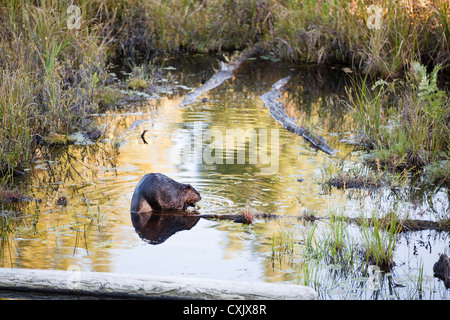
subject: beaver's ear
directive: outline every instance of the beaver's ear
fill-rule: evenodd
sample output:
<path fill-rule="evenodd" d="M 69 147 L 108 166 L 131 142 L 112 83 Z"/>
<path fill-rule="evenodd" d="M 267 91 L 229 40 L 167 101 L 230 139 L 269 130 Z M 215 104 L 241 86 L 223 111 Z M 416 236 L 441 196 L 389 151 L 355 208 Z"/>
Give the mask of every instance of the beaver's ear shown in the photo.
<path fill-rule="evenodd" d="M 193 187 L 189 184 L 187 185 L 185 185 L 185 190 L 191 190 L 192 188 Z"/>

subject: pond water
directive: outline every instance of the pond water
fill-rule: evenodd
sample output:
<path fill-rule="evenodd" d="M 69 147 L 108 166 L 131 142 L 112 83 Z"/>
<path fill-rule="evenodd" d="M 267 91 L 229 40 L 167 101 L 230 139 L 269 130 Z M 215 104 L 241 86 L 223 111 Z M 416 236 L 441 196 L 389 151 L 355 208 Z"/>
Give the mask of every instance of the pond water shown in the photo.
<path fill-rule="evenodd" d="M 379 274 L 380 288 L 369 287 L 370 274 L 360 271 L 350 271 L 337 264 L 319 263 L 313 272 L 307 266 L 304 254 L 306 237 L 313 224 L 297 219 L 306 210 L 324 217 L 335 211 L 354 217 L 377 210 L 381 213 L 396 210 L 413 217 L 434 220 L 449 214 L 449 190 L 418 182 L 408 183 L 397 189 L 385 188 L 378 190 L 339 190 L 322 186 L 326 172 L 337 166 L 350 170 L 366 170 L 361 161 L 362 152 L 351 145 L 339 142 L 353 122 L 351 116 L 337 98 L 345 96 L 345 85 L 350 85 L 350 77 L 339 68 L 323 69 L 312 66 L 287 65 L 258 59 L 245 62 L 235 73 L 234 77 L 206 94 L 190 106 L 178 107 L 189 89 L 199 86 L 202 78 L 211 76 L 218 67 L 218 58 L 198 55 L 166 60 L 165 65 L 175 77 L 175 85 L 148 100 L 110 109 L 92 117 L 107 133 L 101 143 L 75 144 L 63 149 L 55 148 L 50 155 L 42 154 L 25 176 L 17 178 L 17 185 L 31 196 L 43 200 L 23 203 L 13 209 L 19 213 L 10 218 L 2 237 L 0 267 L 52 269 L 145 274 L 265 282 L 303 283 L 306 278 L 314 278 L 316 288 L 323 299 L 449 299 L 449 291 L 440 280 L 434 279 L 432 267 L 441 253 L 448 252 L 449 234 L 430 231 L 412 232 L 400 235 L 394 252 L 396 264 L 392 272 Z M 239 213 L 249 205 L 257 210 L 284 216 L 274 220 L 257 219 L 250 225 L 188 217 L 161 217 L 142 230 L 130 213 L 130 203 L 134 188 L 143 175 L 151 172 L 163 173 L 179 182 L 192 184 L 202 196 L 198 212 L 218 214 Z M 287 131 L 271 117 L 258 96 L 269 90 L 275 82 L 288 75 L 292 77 L 282 98 L 288 114 L 324 137 L 333 148 L 339 150 L 337 156 L 330 156 L 310 148 L 302 138 Z M 227 135 L 235 134 L 240 137 L 244 134 L 256 134 L 258 143 L 240 141 L 233 147 L 226 145 Z M 57 204 L 58 197 L 67 197 L 67 206 Z M 212 140 L 217 142 L 215 153 L 210 153 Z M 422 290 L 416 290 L 422 272 Z M 328 221 L 315 222 L 326 229 Z M 242 159 L 237 151 L 247 151 Z M 150 216 L 140 216 L 145 222 Z M 252 149 L 257 159 L 251 158 Z"/>

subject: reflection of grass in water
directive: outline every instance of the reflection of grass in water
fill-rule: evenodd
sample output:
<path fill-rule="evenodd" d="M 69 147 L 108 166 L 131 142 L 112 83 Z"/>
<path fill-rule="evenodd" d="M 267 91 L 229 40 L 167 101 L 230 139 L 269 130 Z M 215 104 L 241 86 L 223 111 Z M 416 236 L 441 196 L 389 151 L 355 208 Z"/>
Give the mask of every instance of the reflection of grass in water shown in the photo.
<path fill-rule="evenodd" d="M 88 146 L 73 145 L 66 149 L 54 149 L 42 148 L 42 164 L 45 164 L 45 170 L 30 168 L 32 182 L 22 189 L 14 189 L 10 191 L 0 190 L 0 199 L 6 200 L 0 211 L 0 258 L 3 267 L 10 266 L 15 261 L 26 263 L 33 261 L 31 265 L 38 265 L 42 267 L 39 260 L 32 257 L 45 251 L 58 250 L 61 243 L 65 246 L 66 240 L 70 239 L 68 256 L 73 249 L 74 255 L 78 248 L 92 249 L 93 244 L 92 235 L 96 232 L 102 233 L 107 218 L 106 214 L 95 204 L 87 196 L 103 176 L 98 174 L 105 168 L 109 170 L 115 168 L 115 150 L 103 145 L 97 144 Z M 5 210 L 20 211 L 20 215 L 15 214 Z M 103 194 L 102 200 L 110 195 Z M 49 239 L 54 239 L 51 244 Z"/>
<path fill-rule="evenodd" d="M 13 239 L 18 226 L 17 221 L 14 217 L 14 213 L 2 210 L 0 212 L 0 257 L 2 262 L 5 263 L 8 261 L 11 266 L 13 260 L 12 258 L 12 254 L 15 245 Z"/>
<path fill-rule="evenodd" d="M 271 241 L 271 254 L 272 266 L 274 269 L 276 261 L 281 266 L 285 260 L 292 263 L 293 256 L 294 252 L 294 240 L 293 233 L 282 229 L 277 232 L 277 234 L 273 233 Z"/>
<path fill-rule="evenodd" d="M 67 227 L 75 232 L 75 242 L 73 250 L 73 254 L 74 256 L 78 248 L 80 248 L 80 244 L 85 248 L 87 253 L 89 253 L 88 243 L 88 239 L 92 230 L 94 226 L 97 226 L 97 229 L 100 233 L 102 230 L 102 225 L 106 218 L 106 214 L 102 213 L 98 205 L 96 213 L 92 208 L 92 204 L 90 200 L 84 194 L 82 199 L 86 206 L 86 210 L 84 214 L 80 213 L 79 209 L 81 206 L 74 208 L 74 215 L 73 217 L 74 221 Z"/>

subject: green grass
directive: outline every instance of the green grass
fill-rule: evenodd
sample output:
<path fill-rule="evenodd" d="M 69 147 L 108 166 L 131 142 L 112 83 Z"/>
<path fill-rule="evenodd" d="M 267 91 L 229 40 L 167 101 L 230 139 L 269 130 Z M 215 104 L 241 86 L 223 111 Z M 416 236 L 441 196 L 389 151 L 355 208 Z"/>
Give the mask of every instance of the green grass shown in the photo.
<path fill-rule="evenodd" d="M 395 80 L 391 82 L 379 80 L 371 88 L 365 79 L 355 86 L 355 93 L 349 92 L 349 102 L 355 116 L 355 125 L 361 141 L 370 149 L 377 160 L 393 169 L 422 169 L 427 165 L 430 169 L 435 180 L 449 181 L 449 171 L 444 164 L 450 157 L 450 98 L 447 92 L 439 89 L 437 85 L 437 75 L 441 68 L 438 64 L 429 75 L 425 67 L 417 62 L 413 62 L 404 80 Z"/>
<path fill-rule="evenodd" d="M 0 21 L 0 49 L 2 53 L 0 60 L 0 118 L 2 122 L 0 130 L 0 172 L 5 173 L 24 165 L 31 160 L 36 144 L 36 136 L 46 137 L 50 133 L 66 134 L 83 125 L 86 114 L 97 108 L 93 94 L 105 75 L 105 47 L 95 29 L 89 26 L 90 22 L 86 20 L 80 30 L 69 30 L 66 24 L 67 19 L 66 4 L 56 1 L 46 1 L 35 5 L 30 1 L 17 2 L 13 1 L 1 1 L 1 15 L 10 18 Z"/>
<path fill-rule="evenodd" d="M 270 49 L 279 57 L 316 63 L 345 63 L 357 68 L 361 68 L 367 74 L 396 75 L 402 73 L 406 62 L 414 59 L 425 58 L 433 60 L 437 63 L 445 64 L 449 63 L 448 26 L 448 2 L 442 1 L 430 1 L 425 5 L 415 2 L 405 2 L 385 0 L 371 1 L 332 1 L 308 0 L 306 1 L 283 1 L 274 6 L 271 32 L 266 37 Z M 379 29 L 371 29 L 367 27 L 374 12 L 368 12 L 369 5 L 375 5 L 381 8 L 380 20 L 381 24 Z"/>
<path fill-rule="evenodd" d="M 110 35 L 114 36 L 113 52 L 116 59 L 141 59 L 148 60 L 156 53 L 174 53 L 182 51 L 199 52 L 212 52 L 241 50 L 251 47 L 257 47 L 262 55 L 275 60 L 279 59 L 317 63 L 343 63 L 369 74 L 377 74 L 385 76 L 402 74 L 408 61 L 420 59 L 428 63 L 445 65 L 450 63 L 449 30 L 449 6 L 447 0 L 432 0 L 425 3 L 414 1 L 370 0 L 303 0 L 256 0 L 200 1 L 188 0 L 180 1 L 172 0 L 143 2 L 135 0 L 110 0 L 101 2 L 95 1 L 90 4 L 89 12 L 103 12 L 101 21 L 109 22 Z M 371 5 L 380 7 L 380 29 L 372 29 L 368 27 L 375 13 L 368 10 Z"/>
<path fill-rule="evenodd" d="M 307 260 L 313 260 L 325 262 L 326 264 L 339 265 L 344 267 L 349 270 L 358 267 L 365 268 L 370 265 L 375 265 L 379 267 L 383 270 L 390 270 L 393 266 L 393 255 L 398 235 L 401 230 L 401 222 L 398 217 L 393 213 L 388 213 L 386 218 L 378 218 L 375 212 L 370 219 L 362 218 L 360 223 L 350 232 L 350 223 L 348 218 L 341 214 L 330 214 L 329 223 L 326 228 L 318 232 L 317 228 L 318 224 L 314 224 L 307 233 L 305 242 L 306 246 L 306 251 L 305 256 Z"/>
<path fill-rule="evenodd" d="M 340 214 L 330 214 L 329 225 L 326 227 L 325 231 L 317 229 L 318 223 L 314 224 L 309 230 L 305 241 L 307 250 L 305 255 L 306 259 L 311 260 L 323 261 L 327 264 L 346 266 L 348 268 L 352 268 L 357 258 L 357 252 L 355 243 L 353 238 L 348 231 L 348 223 L 346 218 Z"/>

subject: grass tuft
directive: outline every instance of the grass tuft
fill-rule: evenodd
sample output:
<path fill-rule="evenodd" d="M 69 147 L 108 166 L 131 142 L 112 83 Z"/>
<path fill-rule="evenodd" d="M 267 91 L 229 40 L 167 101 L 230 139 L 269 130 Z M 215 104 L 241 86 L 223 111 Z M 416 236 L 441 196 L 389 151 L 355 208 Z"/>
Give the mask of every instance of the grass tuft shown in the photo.
<path fill-rule="evenodd" d="M 355 93 L 349 93 L 350 104 L 354 111 L 357 129 L 361 142 L 371 149 L 377 161 L 393 169 L 423 169 L 426 165 L 436 169 L 437 164 L 450 158 L 450 98 L 447 92 L 439 89 L 437 85 L 437 76 L 441 68 L 438 64 L 429 75 L 424 66 L 417 62 L 413 62 L 404 81 L 397 80 L 390 82 L 379 80 L 370 88 L 366 79 L 355 86 Z M 448 170 L 439 170 L 434 169 L 432 173 L 444 175 L 436 178 L 448 181 Z"/>

